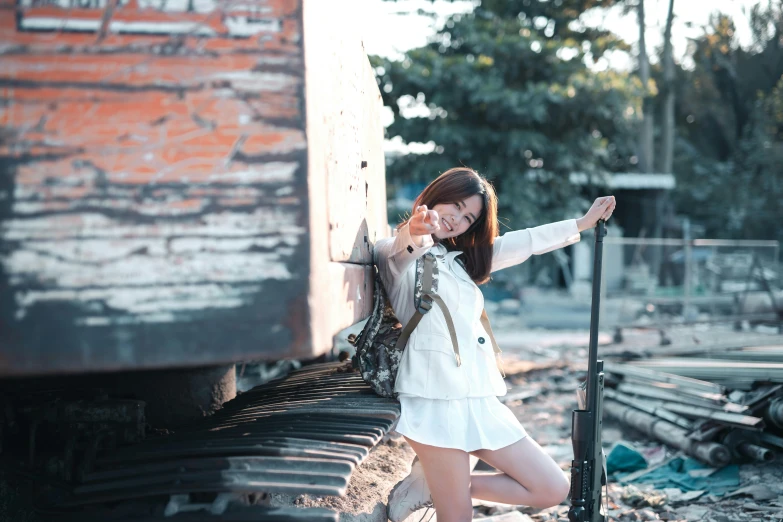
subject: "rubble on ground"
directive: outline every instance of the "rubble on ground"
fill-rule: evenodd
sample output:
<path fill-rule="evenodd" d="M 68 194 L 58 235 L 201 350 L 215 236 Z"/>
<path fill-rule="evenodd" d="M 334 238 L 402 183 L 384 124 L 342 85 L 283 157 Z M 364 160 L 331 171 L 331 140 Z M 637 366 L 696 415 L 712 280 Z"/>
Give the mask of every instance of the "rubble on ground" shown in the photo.
<path fill-rule="evenodd" d="M 719 495 L 711 491 L 668 486 L 660 487 L 645 482 L 645 474 L 682 459 L 693 458 L 682 449 L 661 443 L 638 429 L 606 416 L 603 429 L 603 442 L 607 455 L 619 442 L 643 457 L 647 467 L 639 471 L 610 474 L 605 506 L 611 522 L 660 520 L 674 522 L 724 522 L 770 520 L 783 520 L 783 466 L 774 461 L 750 460 L 732 450 L 731 459 L 737 467 L 737 483 Z M 587 357 L 587 332 L 541 332 L 537 338 L 528 331 L 519 334 L 520 342 L 515 344 L 513 334 L 501 324 L 497 329 L 503 337 L 504 360 L 509 391 L 502 401 L 520 418 L 531 437 L 568 473 L 573 455 L 571 443 L 571 412 L 576 406 L 576 386 L 584 375 Z M 272 499 L 272 505 L 296 505 L 333 508 L 341 512 L 341 521 L 362 522 L 385 522 L 385 503 L 392 487 L 408 473 L 414 453 L 401 436 L 392 431 L 354 473 L 345 497 L 312 498 L 305 496 Z M 495 522 L 566 522 L 569 506 L 565 504 L 544 510 L 474 500 L 474 518 Z M 731 343 L 741 347 L 752 335 L 712 326 L 708 330 L 695 327 L 672 329 L 666 333 L 673 343 L 665 348 L 684 350 L 690 341 L 694 353 L 704 354 L 703 346 Z M 610 362 L 613 354 L 641 353 L 646 359 L 658 340 L 658 331 L 628 330 L 621 345 L 611 345 L 611 335 L 602 334 L 599 356 Z M 752 432 L 761 426 L 761 433 L 781 437 L 781 431 L 755 410 L 748 415 L 748 409 L 741 411 L 745 397 L 731 392 L 737 391 L 722 384 L 726 391 L 707 398 L 729 408 L 723 412 L 765 419 L 745 431 Z M 727 419 L 737 421 L 732 416 L 707 421 L 678 413 L 684 419 L 706 432 Z M 435 522 L 434 510 L 420 510 L 406 522 Z M 701 463 L 700 468 L 688 470 L 695 477 L 707 477 L 719 470 Z M 615 374 L 609 386 L 616 386 L 621 383 L 639 385 L 642 381 L 631 379 L 625 381 Z M 630 393 L 633 387 L 623 386 L 622 393 L 643 402 L 653 398 Z M 783 346 L 783 335 L 769 335 L 769 345 Z M 628 364 L 630 357 L 614 357 L 614 362 Z M 478 470 L 492 470 L 485 463 L 479 462 Z M 666 389 L 651 383 L 648 379 L 645 384 L 657 389 Z M 731 430 L 740 429 L 735 422 L 729 426 Z M 776 397 L 775 392 L 762 401 Z"/>

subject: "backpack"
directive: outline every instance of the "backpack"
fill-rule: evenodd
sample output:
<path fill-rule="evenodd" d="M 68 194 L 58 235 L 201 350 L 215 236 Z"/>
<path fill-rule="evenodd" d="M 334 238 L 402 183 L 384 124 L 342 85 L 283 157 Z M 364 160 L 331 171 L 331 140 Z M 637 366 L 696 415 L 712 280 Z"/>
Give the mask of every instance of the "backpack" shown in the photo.
<path fill-rule="evenodd" d="M 461 365 L 461 361 L 456 333 L 451 316 L 446 305 L 437 293 L 438 279 L 438 268 L 435 254 L 428 252 L 417 259 L 414 292 L 415 314 L 403 329 L 389 301 L 376 266 L 374 264 L 374 291 L 373 310 L 361 332 L 354 338 L 349 338 L 349 342 L 356 347 L 356 352 L 352 360 L 352 367 L 360 372 L 364 381 L 372 388 L 375 393 L 383 397 L 396 398 L 394 388 L 396 377 L 408 338 L 425 314 L 429 312 L 434 302 L 440 307 L 446 321 L 454 350 L 457 366 Z M 485 311 L 483 310 L 481 320 L 492 342 L 494 350 L 497 356 L 500 352 L 495 340 Z"/>

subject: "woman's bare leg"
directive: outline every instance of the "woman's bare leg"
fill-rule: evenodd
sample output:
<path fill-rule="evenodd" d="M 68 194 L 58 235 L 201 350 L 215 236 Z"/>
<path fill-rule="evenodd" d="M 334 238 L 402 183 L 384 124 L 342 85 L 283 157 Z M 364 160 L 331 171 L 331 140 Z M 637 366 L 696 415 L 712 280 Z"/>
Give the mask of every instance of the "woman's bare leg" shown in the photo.
<path fill-rule="evenodd" d="M 471 453 L 503 473 L 495 474 L 471 475 L 470 497 L 500 503 L 529 506 L 537 508 L 545 508 L 560 504 L 568 495 L 570 485 L 567 477 L 555 462 L 531 437 L 527 436 L 513 444 L 497 450 L 480 449 Z"/>
<path fill-rule="evenodd" d="M 473 511 L 471 499 L 471 479 L 469 463 L 469 454 L 462 450 L 443 448 L 422 444 L 405 437 L 418 456 L 423 468 L 425 477 L 434 502 L 438 522 L 466 522 L 472 520 Z"/>

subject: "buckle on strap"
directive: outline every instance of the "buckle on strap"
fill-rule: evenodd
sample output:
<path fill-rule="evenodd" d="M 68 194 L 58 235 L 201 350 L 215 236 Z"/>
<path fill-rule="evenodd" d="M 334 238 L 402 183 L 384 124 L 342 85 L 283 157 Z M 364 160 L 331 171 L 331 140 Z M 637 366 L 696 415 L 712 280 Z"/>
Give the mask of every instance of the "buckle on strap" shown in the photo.
<path fill-rule="evenodd" d="M 417 309 L 420 313 L 425 314 L 431 310 L 433 301 L 432 298 L 424 294 L 420 300 L 419 306 Z"/>

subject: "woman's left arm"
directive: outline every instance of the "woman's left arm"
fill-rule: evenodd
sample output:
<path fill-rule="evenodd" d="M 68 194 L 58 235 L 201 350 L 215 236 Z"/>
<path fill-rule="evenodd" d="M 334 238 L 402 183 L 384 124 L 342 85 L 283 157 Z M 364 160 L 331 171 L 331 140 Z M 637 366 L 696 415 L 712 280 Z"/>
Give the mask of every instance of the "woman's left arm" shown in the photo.
<path fill-rule="evenodd" d="M 526 229 L 508 232 L 501 236 L 496 238 L 493 247 L 493 254 L 491 272 L 519 264 L 525 261 L 532 255 L 540 255 L 575 243 L 581 240 L 580 232 L 594 227 L 599 219 L 607 220 L 611 215 L 615 207 L 615 199 L 612 195 L 596 199 L 592 206 L 582 218 L 562 221 Z"/>

